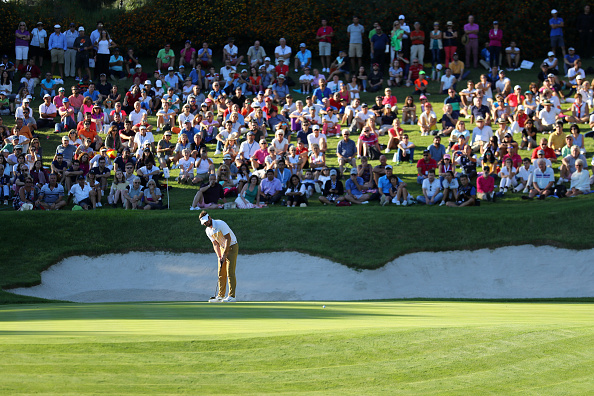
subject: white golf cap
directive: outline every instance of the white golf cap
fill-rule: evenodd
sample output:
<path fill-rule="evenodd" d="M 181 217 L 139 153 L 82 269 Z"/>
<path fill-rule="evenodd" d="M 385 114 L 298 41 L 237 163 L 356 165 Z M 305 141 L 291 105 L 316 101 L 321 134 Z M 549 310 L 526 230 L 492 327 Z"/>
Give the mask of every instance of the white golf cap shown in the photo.
<path fill-rule="evenodd" d="M 555 9 L 552 9 L 551 12 L 551 14 L 556 14 L 559 12 Z"/>
<path fill-rule="evenodd" d="M 139 64 L 138 63 L 135 67 L 137 70 L 137 68 L 141 68 L 143 67 Z"/>
<path fill-rule="evenodd" d="M 271 60 L 270 57 L 266 57 L 265 56 L 264 61 L 270 61 Z"/>
<path fill-rule="evenodd" d="M 54 24 L 54 29 L 58 29 L 62 27 L 58 24 L 56 24 L 55 26 Z"/>
<path fill-rule="evenodd" d="M 144 85 L 152 85 L 152 82 L 150 80 L 146 80 L 144 83 Z"/>
<path fill-rule="evenodd" d="M 555 53 L 553 51 L 549 51 L 548 54 L 549 58 L 551 56 L 555 56 Z"/>
<path fill-rule="evenodd" d="M 82 26 L 81 25 L 78 29 L 79 33 L 81 31 L 85 31 L 85 28 Z"/>
<path fill-rule="evenodd" d="M 404 15 L 400 15 L 398 19 L 405 19 L 405 16 Z"/>
<path fill-rule="evenodd" d="M 204 215 L 204 216 L 200 218 L 200 221 L 201 225 L 205 225 L 208 221 L 210 218 L 211 217 L 207 214 Z"/>

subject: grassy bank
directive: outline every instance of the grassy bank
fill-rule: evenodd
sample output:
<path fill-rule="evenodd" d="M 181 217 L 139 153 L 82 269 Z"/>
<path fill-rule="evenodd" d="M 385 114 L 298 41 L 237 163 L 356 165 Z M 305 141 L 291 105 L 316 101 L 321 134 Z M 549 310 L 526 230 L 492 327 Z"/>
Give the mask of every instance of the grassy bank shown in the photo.
<path fill-rule="evenodd" d="M 219 211 L 213 215 L 228 222 L 239 238 L 242 254 L 270 251 L 300 251 L 327 258 L 354 268 L 378 268 L 396 257 L 411 252 L 474 249 L 524 244 L 546 244 L 574 249 L 593 248 L 594 241 L 589 232 L 594 209 L 588 197 L 540 202 L 528 204 L 511 202 L 505 205 L 493 204 L 464 209 L 414 206 L 409 208 L 372 206 L 340 208 L 319 206 L 293 210 L 277 207 L 248 211 Z M 3 212 L 4 224 L 10 224 L 10 232 L 5 234 L 0 263 L 0 287 L 28 286 L 40 283 L 40 272 L 65 257 L 76 255 L 98 255 L 106 253 L 132 251 L 211 252 L 212 248 L 199 224 L 197 211 L 179 210 L 150 212 L 114 210 L 99 210 L 92 213 L 70 212 Z M 34 301 L 30 298 L 1 292 L 0 301 L 5 303 Z M 27 221 L 21 221 L 24 215 L 28 216 Z M 24 235 L 30 243 L 24 243 Z"/>

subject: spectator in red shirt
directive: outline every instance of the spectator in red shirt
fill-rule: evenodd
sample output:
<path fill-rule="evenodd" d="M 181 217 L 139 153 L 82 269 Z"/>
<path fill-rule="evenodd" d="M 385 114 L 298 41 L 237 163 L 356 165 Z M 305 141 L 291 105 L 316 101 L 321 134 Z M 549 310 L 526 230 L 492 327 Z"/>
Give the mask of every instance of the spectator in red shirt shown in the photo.
<path fill-rule="evenodd" d="M 532 163 L 536 163 L 535 162 L 538 158 L 538 153 L 541 149 L 542 150 L 544 154 L 544 158 L 548 159 L 552 162 L 556 162 L 556 155 L 554 150 L 548 146 L 548 141 L 546 138 L 542 138 L 539 147 L 535 148 L 533 151 L 531 159 L 532 159 Z"/>
<path fill-rule="evenodd" d="M 429 149 L 423 152 L 423 158 L 418 161 L 417 166 L 418 173 L 417 180 L 417 184 L 422 184 L 424 180 L 428 177 L 429 170 L 435 170 L 438 166 L 435 160 L 431 158 Z"/>
<path fill-rule="evenodd" d="M 414 22 L 414 31 L 410 32 L 411 46 L 411 59 L 418 59 L 421 65 L 423 64 L 424 56 L 424 50 L 425 32 L 421 30 L 421 24 L 418 22 Z"/>
<path fill-rule="evenodd" d="M 494 184 L 495 180 L 490 174 L 490 168 L 487 166 L 483 167 L 483 173 L 481 177 L 477 177 L 477 186 L 478 198 L 489 201 L 494 201 Z"/>
<path fill-rule="evenodd" d="M 289 66 L 284 64 L 284 59 L 280 58 L 278 60 L 279 64 L 275 67 L 275 72 L 276 76 L 274 77 L 281 75 L 281 74 L 287 76 L 289 71 Z"/>
<path fill-rule="evenodd" d="M 327 26 L 327 20 L 322 18 L 321 22 L 322 26 L 318 29 L 316 35 L 316 39 L 319 40 L 319 53 L 323 69 L 322 72 L 330 72 L 331 56 L 331 44 L 332 38 L 334 35 L 333 27 Z"/>
<path fill-rule="evenodd" d="M 409 67 L 409 71 L 408 78 L 406 84 L 408 88 L 419 76 L 419 72 L 423 70 L 423 66 L 416 57 L 412 60 L 412 64 Z"/>

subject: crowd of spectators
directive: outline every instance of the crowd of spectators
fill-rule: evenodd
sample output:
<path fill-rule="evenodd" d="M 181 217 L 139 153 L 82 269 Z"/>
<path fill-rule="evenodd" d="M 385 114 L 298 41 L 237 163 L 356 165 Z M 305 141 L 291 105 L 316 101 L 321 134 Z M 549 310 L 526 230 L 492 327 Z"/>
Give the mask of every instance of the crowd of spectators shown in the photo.
<path fill-rule="evenodd" d="M 101 21 L 88 36 L 85 27 L 71 24 L 64 33 L 58 24 L 48 36 L 41 21 L 30 31 L 20 22 L 15 34 L 15 63 L 4 54 L 0 68 L 0 114 L 15 117 L 15 127 L 8 128 L 0 118 L 0 131 L 4 143 L 0 157 L 0 202 L 18 209 L 60 209 L 73 201 L 77 210 L 95 209 L 105 204 L 147 210 L 163 208 L 163 192 L 169 185 L 170 170 L 178 169 L 177 183 L 198 186 L 190 210 L 230 206 L 257 208 L 282 202 L 286 207 L 305 206 L 315 193 L 322 204 L 349 205 L 378 200 L 380 204 L 469 206 L 521 191 L 526 199 L 588 194 L 591 182 L 584 143 L 594 125 L 594 94 L 575 48 L 566 48 L 563 38 L 564 22 L 553 9 L 549 21 L 551 50 L 538 66 L 537 81 L 524 88 L 513 82 L 515 71 L 521 70 L 524 59 L 518 43 L 509 40 L 497 21 L 493 21 L 483 50 L 479 52 L 479 36 L 484 30 L 471 16 L 461 29 L 447 21 L 444 31 L 437 21 L 427 33 L 418 21 L 409 26 L 402 14 L 389 31 L 376 22 L 368 32 L 356 16 L 344 32 L 332 29 L 324 19 L 316 33 L 320 69 L 313 68 L 313 52 L 302 42 L 293 50 L 283 37 L 269 54 L 258 40 L 242 55 L 231 37 L 218 55 L 204 42 L 197 48 L 188 40 L 178 53 L 167 42 L 145 69 L 130 47 L 123 56 Z M 50 164 L 43 164 L 38 131 L 50 129 L 63 135 Z M 422 194 L 414 198 L 395 170 L 399 163 L 415 163 Z M 587 54 L 594 24 L 587 5 L 577 23 L 582 54 Z M 401 125 L 416 125 L 420 136 L 433 136 L 433 144 L 419 148 Z M 446 95 L 440 120 L 427 97 L 431 95 Z M 332 41 L 336 34 L 348 36 L 348 49 L 333 52 Z M 391 88 L 407 86 L 411 94 L 399 103 Z M 467 80 L 470 68 L 486 67 L 478 81 Z M 369 40 L 371 68 L 364 66 L 364 41 Z M 373 104 L 361 101 L 365 92 L 378 92 Z M 338 166 L 330 168 L 327 156 L 335 155 Z M 44 74 L 43 59 L 51 58 L 50 69 Z M 35 99 L 43 100 L 37 111 L 30 106 Z M 378 137 L 388 135 L 388 145 L 381 145 Z M 76 82 L 69 87 L 63 82 L 70 77 Z M 560 163 L 556 181 L 553 163 Z M 463 47 L 466 63 L 459 59 Z M 520 150 L 532 150 L 522 158 Z"/>

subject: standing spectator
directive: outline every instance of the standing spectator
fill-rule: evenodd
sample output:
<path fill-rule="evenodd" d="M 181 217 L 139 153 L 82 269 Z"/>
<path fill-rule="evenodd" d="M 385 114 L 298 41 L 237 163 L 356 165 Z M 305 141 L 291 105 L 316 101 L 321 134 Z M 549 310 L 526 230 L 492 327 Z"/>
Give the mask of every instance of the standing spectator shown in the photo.
<path fill-rule="evenodd" d="M 392 63 L 397 56 L 397 54 L 401 52 L 403 48 L 403 37 L 405 32 L 400 25 L 400 21 L 394 21 L 392 30 L 390 33 L 390 41 L 391 45 L 390 52 L 390 62 Z"/>
<path fill-rule="evenodd" d="M 362 66 L 363 46 L 363 34 L 365 30 L 363 26 L 359 24 L 359 18 L 355 16 L 353 19 L 353 23 L 347 27 L 347 33 L 349 40 L 349 55 L 351 62 L 351 69 L 356 70 L 355 62 L 357 61 L 360 68 Z"/>
<path fill-rule="evenodd" d="M 327 25 L 327 20 L 322 18 L 321 22 L 322 26 L 318 30 L 316 34 L 316 38 L 319 42 L 319 53 L 323 69 L 322 72 L 330 72 L 331 54 L 331 42 L 334 35 L 333 28 Z"/>
<path fill-rule="evenodd" d="M 39 22 L 36 24 L 36 28 L 33 29 L 31 33 L 31 39 L 29 48 L 31 52 L 30 57 L 35 61 L 36 57 L 40 63 L 38 65 L 41 69 L 43 66 L 43 58 L 45 51 L 47 47 L 47 33 L 43 27 L 43 22 Z"/>
<path fill-rule="evenodd" d="M 584 9 L 584 13 L 578 16 L 576 26 L 578 31 L 579 37 L 579 44 L 580 42 L 579 50 L 584 58 L 588 58 L 590 55 L 590 49 L 592 45 L 592 41 L 594 25 L 594 18 L 591 13 L 591 9 L 590 5 L 585 5 Z M 18 65 L 18 58 L 17 63 Z"/>
<path fill-rule="evenodd" d="M 166 43 L 164 47 L 158 51 L 156 62 L 157 69 L 162 72 L 166 70 L 170 67 L 174 67 L 175 63 L 175 56 L 174 52 L 171 48 L 170 43 Z"/>
<path fill-rule="evenodd" d="M 27 29 L 25 22 L 20 22 L 17 29 L 15 33 L 15 42 L 16 64 L 17 69 L 22 61 L 23 66 L 27 64 L 29 49 L 29 43 L 31 40 L 31 33 Z"/>
<path fill-rule="evenodd" d="M 54 33 L 51 34 L 48 41 L 48 48 L 51 54 L 51 70 L 52 76 L 54 73 L 55 66 L 57 62 L 60 73 L 60 76 L 64 76 L 64 72 L 63 68 L 65 60 L 65 52 L 67 48 L 66 40 L 66 36 L 61 33 L 61 26 L 57 23 L 54 27 Z"/>
<path fill-rule="evenodd" d="M 73 48 L 76 50 L 75 65 L 78 72 L 78 77 L 74 80 L 78 81 L 82 81 L 82 69 L 85 68 L 86 75 L 90 75 L 89 62 L 89 52 L 93 47 L 90 37 L 85 34 L 85 30 L 82 26 L 78 28 L 78 37 L 74 40 Z"/>
<path fill-rule="evenodd" d="M 564 58 L 566 54 L 564 43 L 564 38 L 563 34 L 564 22 L 562 18 L 558 17 L 558 13 L 556 9 L 551 10 L 552 18 L 548 21 L 551 28 L 550 35 L 551 43 L 551 47 L 554 54 L 557 47 L 560 47 Z"/>
<path fill-rule="evenodd" d="M 474 16 L 470 15 L 468 18 L 468 23 L 464 25 L 464 32 L 467 37 L 467 41 L 465 45 L 466 59 L 466 65 L 470 68 L 470 56 L 472 51 L 473 57 L 473 67 L 476 68 L 478 67 L 478 41 L 479 25 L 474 23 Z"/>
<path fill-rule="evenodd" d="M 385 57 L 385 50 L 387 45 L 389 45 L 390 41 L 389 37 L 383 32 L 382 28 L 378 25 L 375 30 L 377 31 L 371 38 L 371 44 L 372 42 L 371 51 L 371 57 L 373 62 L 379 65 L 380 70 L 383 70 L 383 65 Z"/>
<path fill-rule="evenodd" d="M 77 52 L 74 46 L 75 40 L 80 36 L 76 29 L 76 25 L 74 23 L 70 23 L 69 28 L 64 34 L 65 35 L 66 45 L 65 60 L 64 65 L 65 63 L 64 77 L 69 77 L 74 78 L 76 74 L 76 56 Z"/>
<path fill-rule="evenodd" d="M 456 40 L 458 37 L 457 31 L 454 30 L 453 23 L 452 21 L 447 21 L 446 29 L 443 33 L 443 45 L 445 53 L 445 68 L 449 67 L 449 63 L 453 60 L 453 56 L 457 49 L 457 45 Z"/>
<path fill-rule="evenodd" d="M 443 33 L 439 29 L 439 22 L 434 22 L 434 27 L 430 34 L 430 47 L 432 55 L 432 65 L 434 68 L 438 64 L 440 64 L 440 52 L 443 47 L 443 41 L 442 43 Z"/>
<path fill-rule="evenodd" d="M 423 66 L 424 64 L 424 52 L 425 48 L 424 46 L 425 36 L 425 32 L 421 30 L 421 24 L 418 22 L 414 22 L 414 30 L 410 34 L 411 44 L 410 59 L 418 59 L 420 65 Z"/>
<path fill-rule="evenodd" d="M 503 32 L 499 28 L 498 21 L 493 21 L 493 28 L 489 32 L 489 42 L 490 64 L 491 67 L 495 65 L 499 67 L 500 65 L 500 58 L 502 43 L 503 36 Z"/>
<path fill-rule="evenodd" d="M 100 75 L 109 73 L 110 48 L 116 47 L 116 43 L 112 41 L 109 34 L 106 30 L 102 30 L 99 39 L 94 43 L 97 48 L 96 63 L 94 73 L 95 71 L 95 80 L 98 80 Z"/>

